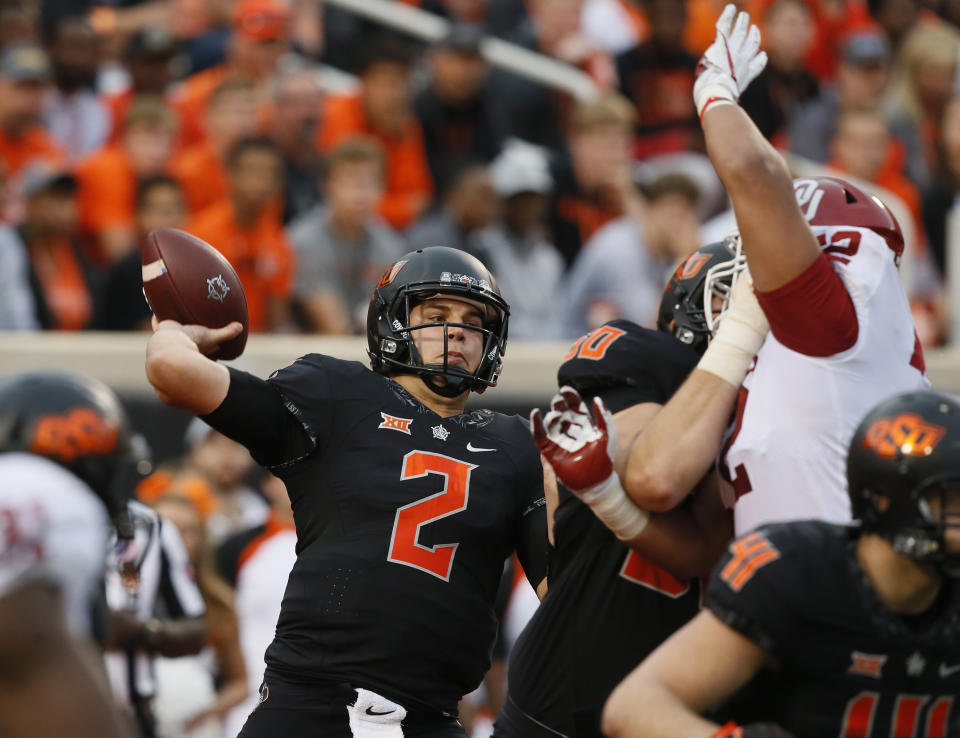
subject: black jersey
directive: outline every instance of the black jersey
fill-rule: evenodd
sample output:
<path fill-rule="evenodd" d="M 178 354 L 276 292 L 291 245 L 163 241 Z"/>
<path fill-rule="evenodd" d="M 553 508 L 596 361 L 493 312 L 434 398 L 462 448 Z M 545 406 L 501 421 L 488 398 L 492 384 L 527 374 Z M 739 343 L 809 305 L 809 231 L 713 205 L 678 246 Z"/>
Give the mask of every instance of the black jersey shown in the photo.
<path fill-rule="evenodd" d="M 899 617 L 885 608 L 859 564 L 855 553 L 856 529 L 817 521 L 766 525 L 734 542 L 713 573 L 707 595 L 708 606 L 719 618 L 770 652 L 778 668 L 762 671 L 745 690 L 753 699 L 734 699 L 740 714 L 729 715 L 747 723 L 756 718 L 775 721 L 798 737 L 815 738 L 944 738 L 960 713 L 956 700 L 960 690 L 960 587 L 948 581 L 938 604 L 920 619 Z"/>
<path fill-rule="evenodd" d="M 297 557 L 285 591 L 275 639 L 266 652 L 267 673 L 294 682 L 345 682 L 377 692 L 410 708 L 455 713 L 459 698 L 476 687 L 486 671 L 496 631 L 494 604 L 505 558 L 515 550 L 534 584 L 545 575 L 546 532 L 541 468 L 538 452 L 524 420 L 480 409 L 444 419 L 421 404 L 395 382 L 356 363 L 311 354 L 274 374 L 263 386 L 307 434 L 308 444 L 289 443 L 288 459 L 250 450 L 287 484 L 298 534 Z M 240 416 L 226 408 L 211 415 L 220 430 L 243 441 L 249 438 L 237 422 L 225 423 L 223 418 Z M 243 401 L 228 395 L 226 406 Z"/>
<path fill-rule="evenodd" d="M 562 488 L 554 526 L 555 550 L 551 553 L 549 590 L 510 653 L 508 684 L 510 700 L 528 716 L 567 736 L 600 736 L 600 713 L 610 692 L 646 655 L 698 612 L 699 583 L 679 580 L 635 554 L 599 521 L 587 505 Z M 610 322 L 575 343 L 558 373 L 558 384 L 573 386 L 586 396 L 600 394 L 614 412 L 643 402 L 665 403 L 698 361 L 696 353 L 669 334 L 646 329 L 624 320 Z M 497 726 L 507 735 L 514 735 L 507 727 Z"/>

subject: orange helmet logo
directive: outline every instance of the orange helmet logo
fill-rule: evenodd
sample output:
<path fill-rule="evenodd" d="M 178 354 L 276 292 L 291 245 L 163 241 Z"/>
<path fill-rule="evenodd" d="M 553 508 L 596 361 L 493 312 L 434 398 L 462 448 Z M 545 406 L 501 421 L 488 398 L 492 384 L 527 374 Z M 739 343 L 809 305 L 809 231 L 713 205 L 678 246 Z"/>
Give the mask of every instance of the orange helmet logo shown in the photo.
<path fill-rule="evenodd" d="M 41 418 L 36 425 L 30 443 L 30 452 L 59 460 L 69 463 L 81 456 L 108 454 L 115 449 L 118 437 L 118 428 L 89 408 L 83 407 L 71 410 L 61 415 L 52 415 Z"/>
<path fill-rule="evenodd" d="M 878 456 L 885 458 L 893 458 L 900 454 L 908 456 L 928 456 L 947 432 L 945 428 L 926 422 L 920 415 L 913 413 L 905 413 L 892 418 L 880 418 L 871 425 L 863 440 L 863 447 L 873 449 Z"/>
<path fill-rule="evenodd" d="M 678 271 L 677 279 L 690 279 L 697 275 L 711 258 L 711 254 L 696 253 L 692 255 L 683 263 Z"/>
<path fill-rule="evenodd" d="M 401 260 L 396 262 L 386 271 L 377 284 L 377 289 L 383 288 L 391 283 L 396 277 L 399 272 L 407 262 L 407 260 Z"/>

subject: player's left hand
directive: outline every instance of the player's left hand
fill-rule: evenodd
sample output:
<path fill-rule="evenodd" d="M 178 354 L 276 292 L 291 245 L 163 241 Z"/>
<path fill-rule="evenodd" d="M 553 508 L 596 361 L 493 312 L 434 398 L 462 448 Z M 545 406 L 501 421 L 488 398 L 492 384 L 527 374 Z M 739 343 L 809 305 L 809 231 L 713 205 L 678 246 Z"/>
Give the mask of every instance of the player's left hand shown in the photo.
<path fill-rule="evenodd" d="M 541 452 L 548 460 L 562 483 L 579 496 L 605 485 L 614 473 L 613 456 L 616 443 L 616 431 L 610 411 L 599 396 L 594 399 L 594 418 L 589 412 L 578 392 L 571 387 L 565 386 L 552 399 L 550 412 L 543 418 L 538 408 L 532 411 L 530 418 L 534 439 Z"/>
<path fill-rule="evenodd" d="M 762 72 L 767 62 L 767 54 L 760 50 L 761 37 L 758 28 L 750 23 L 750 15 L 745 12 L 739 12 L 733 3 L 727 5 L 716 23 L 717 34 L 714 41 L 704 54 L 697 67 L 697 77 L 693 91 L 698 114 L 702 120 L 704 110 L 712 103 L 722 101 L 729 103 L 736 103 L 745 89 Z"/>

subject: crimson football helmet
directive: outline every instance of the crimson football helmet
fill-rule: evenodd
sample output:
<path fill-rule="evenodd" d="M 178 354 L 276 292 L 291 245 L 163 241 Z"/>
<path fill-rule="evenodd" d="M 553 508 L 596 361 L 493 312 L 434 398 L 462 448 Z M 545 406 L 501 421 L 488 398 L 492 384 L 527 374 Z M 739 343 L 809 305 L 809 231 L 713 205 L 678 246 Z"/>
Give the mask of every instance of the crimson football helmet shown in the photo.
<path fill-rule="evenodd" d="M 949 554 L 944 538 L 948 527 L 960 528 L 960 515 L 947 515 L 945 495 L 952 490 L 960 490 L 960 404 L 952 396 L 933 391 L 900 393 L 875 407 L 860 424 L 852 439 L 847 458 L 847 477 L 853 517 L 861 521 L 862 529 L 885 537 L 899 553 L 917 560 L 944 563 L 953 569 L 960 565 L 960 556 Z M 940 495 L 940 515 L 935 517 L 928 500 L 931 495 Z"/>
<path fill-rule="evenodd" d="M 839 178 L 826 176 L 796 178 L 793 183 L 797 202 L 810 226 L 852 226 L 870 229 L 881 235 L 894 255 L 894 260 L 898 267 L 904 247 L 903 234 L 895 217 L 888 207 L 878 198 Z"/>
<path fill-rule="evenodd" d="M 447 247 L 430 247 L 410 252 L 389 267 L 374 290 L 368 309 L 367 324 L 368 350 L 372 369 L 380 374 L 412 373 L 420 375 L 431 389 L 441 396 L 455 397 L 468 390 L 479 391 L 497 385 L 507 338 L 509 310 L 493 276 L 480 260 L 459 249 Z M 414 341 L 415 331 L 438 325 L 459 327 L 480 332 L 484 340 L 483 357 L 476 371 L 470 372 L 447 363 L 447 331 L 444 330 L 444 360 L 442 364 L 424 364 Z M 437 295 L 465 298 L 485 306 L 485 317 L 481 327 L 464 323 L 433 323 L 410 326 L 411 309 L 419 302 Z"/>
<path fill-rule="evenodd" d="M 126 511 L 126 502 L 132 493 L 140 473 L 147 471 L 149 451 L 143 438 L 132 433 L 122 406 L 113 391 L 96 379 L 73 373 L 38 371 L 14 375 L 0 380 L 0 453 L 18 451 L 46 457 L 60 464 L 87 484 L 106 506 L 121 537 L 131 537 L 133 532 Z"/>

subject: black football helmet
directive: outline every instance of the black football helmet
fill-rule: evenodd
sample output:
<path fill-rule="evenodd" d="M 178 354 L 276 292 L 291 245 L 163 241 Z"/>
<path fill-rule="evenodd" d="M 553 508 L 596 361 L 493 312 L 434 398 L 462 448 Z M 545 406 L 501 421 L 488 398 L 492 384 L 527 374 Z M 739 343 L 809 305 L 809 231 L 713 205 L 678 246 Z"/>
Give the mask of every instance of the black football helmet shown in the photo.
<path fill-rule="evenodd" d="M 496 385 L 502 366 L 502 356 L 506 348 L 509 311 L 493 276 L 479 260 L 463 251 L 448 247 L 429 247 L 408 253 L 388 268 L 372 294 L 367 317 L 368 352 L 373 370 L 381 374 L 412 373 L 420 375 L 432 390 L 441 396 L 454 397 L 470 390 L 479 392 Z M 424 364 L 414 342 L 415 331 L 436 325 L 455 326 L 480 332 L 484 337 L 483 359 L 473 373 L 447 363 L 447 332 L 444 332 L 444 362 L 440 364 Z M 417 303 L 437 295 L 465 298 L 483 305 L 486 311 L 482 327 L 460 323 L 433 323 L 410 326 L 411 311 Z"/>
<path fill-rule="evenodd" d="M 87 484 L 106 506 L 121 537 L 132 537 L 133 530 L 126 512 L 126 502 L 132 493 L 139 473 L 145 471 L 144 464 L 149 465 L 146 441 L 132 434 L 123 408 L 113 391 L 97 380 L 79 374 L 39 371 L 18 374 L 0 380 L 0 452 L 20 451 L 46 457 L 62 465 Z"/>
<path fill-rule="evenodd" d="M 657 328 L 672 334 L 701 354 L 705 351 L 719 316 L 714 316 L 712 306 L 714 296 L 722 300 L 716 310 L 720 315 L 726 309 L 735 277 L 746 268 L 746 260 L 731 237 L 722 241 L 703 246 L 685 259 L 676 270 L 665 288 L 660 305 L 657 323 Z"/>
<path fill-rule="evenodd" d="M 897 552 L 916 560 L 938 562 L 954 570 L 960 563 L 960 556 L 952 555 L 946 548 L 944 537 L 948 526 L 960 526 L 960 519 L 949 520 L 945 512 L 945 500 L 941 498 L 941 514 L 935 519 L 928 503 L 928 496 L 960 488 L 960 404 L 949 395 L 932 391 L 920 391 L 900 394 L 885 401 L 873 409 L 860 424 L 852 439 L 847 458 L 847 477 L 853 517 L 860 521 L 863 530 L 876 533 L 886 538 Z"/>

